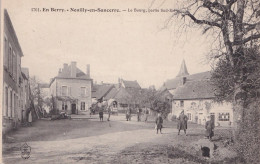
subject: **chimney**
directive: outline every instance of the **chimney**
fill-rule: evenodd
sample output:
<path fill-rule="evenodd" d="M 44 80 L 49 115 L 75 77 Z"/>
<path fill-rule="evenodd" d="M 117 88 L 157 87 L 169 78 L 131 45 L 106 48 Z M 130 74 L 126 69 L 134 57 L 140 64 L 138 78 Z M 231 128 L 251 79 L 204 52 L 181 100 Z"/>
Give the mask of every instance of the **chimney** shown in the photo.
<path fill-rule="evenodd" d="M 87 64 L 86 73 L 87 77 L 90 78 L 90 64 Z"/>
<path fill-rule="evenodd" d="M 76 63 L 77 62 L 73 61 L 71 63 L 71 69 L 70 76 L 75 78 L 76 76 Z"/>
<path fill-rule="evenodd" d="M 60 67 L 59 69 L 58 74 L 58 76 L 61 76 L 62 71 Z"/>
<path fill-rule="evenodd" d="M 62 72 L 65 74 L 66 74 L 67 77 L 69 73 L 68 70 L 68 64 L 66 63 L 63 64 L 63 68 Z"/>

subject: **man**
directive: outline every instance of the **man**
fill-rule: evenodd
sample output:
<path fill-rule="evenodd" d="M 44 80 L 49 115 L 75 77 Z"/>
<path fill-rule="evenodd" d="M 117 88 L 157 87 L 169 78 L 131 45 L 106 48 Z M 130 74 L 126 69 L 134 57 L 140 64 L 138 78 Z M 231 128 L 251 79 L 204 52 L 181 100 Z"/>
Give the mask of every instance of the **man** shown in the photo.
<path fill-rule="evenodd" d="M 142 112 L 141 108 L 137 108 L 137 120 L 138 122 L 141 121 L 141 112 Z"/>
<path fill-rule="evenodd" d="M 147 107 L 145 107 L 145 112 L 144 110 L 145 114 L 145 122 L 147 122 L 148 121 L 149 111 Z"/>
<path fill-rule="evenodd" d="M 207 119 L 207 121 L 205 125 L 206 132 L 206 136 L 210 141 L 214 135 L 214 129 L 215 127 L 213 119 L 212 120 L 210 116 L 208 116 Z"/>
<path fill-rule="evenodd" d="M 158 115 L 155 121 L 156 125 L 157 134 L 158 134 L 158 130 L 160 130 L 161 135 L 163 133 L 161 132 L 162 128 L 163 120 L 160 113 L 158 113 Z"/>
<path fill-rule="evenodd" d="M 126 111 L 126 117 L 127 121 L 131 121 L 131 108 L 128 108 Z"/>
<path fill-rule="evenodd" d="M 108 109 L 108 116 L 107 121 L 110 121 L 111 110 L 111 106 L 109 106 Z"/>
<path fill-rule="evenodd" d="M 178 136 L 180 134 L 180 130 L 184 130 L 185 136 L 186 134 L 187 124 L 188 118 L 185 114 L 184 116 L 184 111 L 183 109 L 179 116 L 178 121 L 179 119 L 178 124 L 178 128 L 179 132 L 178 130 Z"/>
<path fill-rule="evenodd" d="M 100 107 L 99 110 L 99 115 L 100 121 L 104 122 L 103 121 L 103 107 Z"/>

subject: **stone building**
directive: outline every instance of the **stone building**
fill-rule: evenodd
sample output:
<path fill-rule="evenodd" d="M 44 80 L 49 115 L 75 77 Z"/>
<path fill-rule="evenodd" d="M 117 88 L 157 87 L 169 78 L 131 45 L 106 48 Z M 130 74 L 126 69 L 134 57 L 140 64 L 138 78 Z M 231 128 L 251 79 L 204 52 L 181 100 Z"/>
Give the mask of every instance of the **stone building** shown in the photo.
<path fill-rule="evenodd" d="M 223 103 L 221 104 L 214 102 L 215 95 L 214 94 L 214 86 L 211 85 L 210 79 L 211 75 L 210 71 L 189 75 L 185 62 L 183 60 L 179 73 L 176 77 L 165 82 L 161 90 L 168 90 L 172 95 L 172 115 L 178 117 L 182 109 L 188 117 L 188 121 L 204 125 L 208 116 L 215 120 L 214 121 L 216 126 L 228 126 L 232 125 L 233 121 L 233 114 L 232 105 L 229 103 Z"/>
<path fill-rule="evenodd" d="M 21 77 L 20 92 L 20 98 L 18 111 L 18 119 L 22 121 L 20 122 L 26 122 L 28 118 L 28 115 L 29 111 L 28 111 L 30 107 L 30 91 L 29 74 L 29 69 L 27 68 L 21 68 Z"/>
<path fill-rule="evenodd" d="M 55 100 L 54 102 L 55 110 L 61 111 L 65 112 L 69 114 L 78 114 L 83 113 L 89 110 L 89 108 L 91 105 L 92 80 L 90 77 L 90 65 L 87 65 L 86 72 L 86 74 L 77 67 L 76 62 L 71 62 L 71 64 L 69 65 L 65 63 L 62 69 L 59 69 L 58 75 L 51 80 L 50 85 L 50 93 L 51 97 Z"/>
<path fill-rule="evenodd" d="M 3 133 L 5 133 L 9 130 L 18 126 L 21 121 L 22 117 L 20 112 L 21 104 L 18 102 L 21 102 L 21 95 L 24 94 L 20 90 L 22 84 L 23 78 L 21 71 L 21 57 L 23 57 L 23 53 L 21 48 L 13 26 L 7 10 L 4 10 L 3 43 L 3 92 L 2 90 L 3 96 L 3 100 L 2 104 L 3 110 L 2 109 L 3 127 Z"/>

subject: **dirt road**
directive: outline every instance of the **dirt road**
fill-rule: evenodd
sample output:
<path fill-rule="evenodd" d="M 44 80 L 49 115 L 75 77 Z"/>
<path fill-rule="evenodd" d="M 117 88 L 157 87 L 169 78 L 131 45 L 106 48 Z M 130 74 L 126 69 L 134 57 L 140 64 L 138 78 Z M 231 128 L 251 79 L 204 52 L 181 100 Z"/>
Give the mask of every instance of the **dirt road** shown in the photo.
<path fill-rule="evenodd" d="M 146 123 L 133 121 L 127 122 L 123 119 L 118 119 L 119 117 L 114 121 L 101 123 L 95 120 L 87 123 L 90 127 L 83 128 L 85 127 L 76 128 L 72 125 L 73 128 L 69 129 L 67 127 L 66 132 L 61 131 L 53 136 L 48 132 L 47 138 L 40 137 L 41 140 L 31 137 L 32 141 L 27 141 L 27 143 L 31 148 L 30 158 L 25 160 L 21 158 L 21 153 L 19 148 L 24 142 L 5 143 L 5 147 L 11 149 L 6 153 L 3 154 L 4 162 L 9 164 L 14 163 L 63 163 L 143 163 L 204 163 L 205 161 L 194 157 L 177 148 L 181 145 L 186 145 L 203 137 L 203 130 L 201 126 L 195 125 L 187 132 L 189 132 L 188 136 L 183 135 L 177 136 L 177 129 L 170 123 L 166 124 L 166 128 L 163 129 L 163 134 L 156 134 L 153 122 Z M 79 124 L 77 127 L 83 123 L 79 122 L 72 122 L 69 124 Z M 43 127 L 39 134 L 43 135 L 41 132 L 46 131 Z M 67 122 L 61 122 L 61 125 L 65 124 Z M 106 128 L 99 128 L 101 127 L 108 127 Z M 57 126 L 59 124 L 53 124 Z M 38 133 L 32 133 L 31 135 Z M 10 148 L 16 148 L 13 150 Z"/>

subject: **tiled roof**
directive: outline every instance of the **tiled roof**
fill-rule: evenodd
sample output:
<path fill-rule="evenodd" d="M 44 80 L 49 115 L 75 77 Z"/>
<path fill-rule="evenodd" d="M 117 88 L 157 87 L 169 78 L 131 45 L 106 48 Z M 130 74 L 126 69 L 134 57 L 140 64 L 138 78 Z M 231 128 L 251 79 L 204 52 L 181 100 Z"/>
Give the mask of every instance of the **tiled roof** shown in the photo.
<path fill-rule="evenodd" d="M 182 78 L 184 77 L 177 77 L 173 79 L 171 79 L 166 81 L 163 86 L 162 89 L 167 88 L 168 90 L 172 89 L 176 89 L 178 86 L 182 84 Z M 190 75 L 184 76 L 188 79 L 185 80 L 189 81 L 198 80 L 206 79 L 210 79 L 211 75 L 211 72 L 209 71 L 205 72 L 203 72 Z"/>
<path fill-rule="evenodd" d="M 127 91 L 125 88 L 121 87 L 118 91 L 114 97 L 114 99 L 122 103 L 128 103 L 128 102 L 131 97 L 131 96 Z"/>
<path fill-rule="evenodd" d="M 190 81 L 186 82 L 183 86 L 180 86 L 175 90 L 173 98 L 175 100 L 185 100 L 202 99 L 209 99 L 214 98 L 214 89 L 212 85 L 210 84 L 210 80 L 206 80 L 208 79 L 204 80 L 198 80 Z"/>
<path fill-rule="evenodd" d="M 112 88 L 107 94 L 105 97 L 106 100 L 113 99 L 114 99 L 116 95 L 119 90 L 115 88 Z"/>
<path fill-rule="evenodd" d="M 168 80 L 164 83 L 163 88 L 171 89 L 175 89 L 181 84 L 182 78 L 180 77 L 176 77 L 176 78 Z"/>
<path fill-rule="evenodd" d="M 203 72 L 194 74 L 187 76 L 187 80 L 195 80 L 210 79 L 211 77 L 211 72 L 209 71 L 205 71 L 207 72 Z"/>
<path fill-rule="evenodd" d="M 61 73 L 59 73 L 57 77 L 62 78 L 71 78 L 71 65 L 66 68 L 68 69 L 63 69 L 62 68 Z M 90 79 L 85 73 L 78 68 L 76 66 L 76 78 L 83 79 Z"/>
<path fill-rule="evenodd" d="M 27 68 L 22 67 L 21 69 L 22 73 L 26 76 L 27 79 L 29 79 L 29 69 Z"/>
<path fill-rule="evenodd" d="M 114 86 L 112 85 L 100 85 L 96 91 L 97 92 L 93 92 L 92 95 L 93 98 L 102 99 L 100 98 L 105 97 Z"/>
<path fill-rule="evenodd" d="M 41 88 L 49 88 L 49 84 L 45 83 L 40 83 L 39 86 Z"/>
<path fill-rule="evenodd" d="M 122 80 L 123 84 L 124 84 L 125 88 L 136 88 L 141 89 L 141 88 L 137 81 L 130 81 Z"/>

